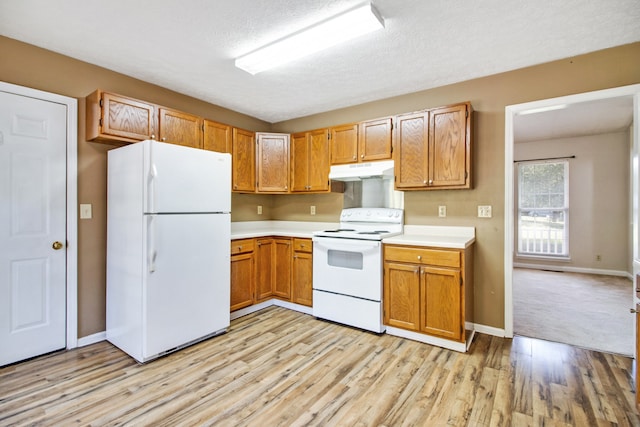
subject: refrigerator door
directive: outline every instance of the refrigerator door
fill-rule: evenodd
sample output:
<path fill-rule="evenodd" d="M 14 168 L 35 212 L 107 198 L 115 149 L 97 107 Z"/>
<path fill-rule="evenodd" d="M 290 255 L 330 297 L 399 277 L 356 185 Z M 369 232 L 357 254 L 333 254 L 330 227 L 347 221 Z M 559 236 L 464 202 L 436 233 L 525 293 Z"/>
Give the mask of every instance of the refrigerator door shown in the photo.
<path fill-rule="evenodd" d="M 231 155 L 227 153 L 220 153 L 149 140 L 142 142 L 144 151 L 144 204 L 143 213 L 162 213 L 231 212 Z"/>
<path fill-rule="evenodd" d="M 204 337 L 226 330 L 230 323 L 230 214 L 208 214 L 168 215 L 145 215 L 145 253 L 146 268 L 142 299 L 143 307 L 143 360 L 148 360 L 158 355 Z"/>

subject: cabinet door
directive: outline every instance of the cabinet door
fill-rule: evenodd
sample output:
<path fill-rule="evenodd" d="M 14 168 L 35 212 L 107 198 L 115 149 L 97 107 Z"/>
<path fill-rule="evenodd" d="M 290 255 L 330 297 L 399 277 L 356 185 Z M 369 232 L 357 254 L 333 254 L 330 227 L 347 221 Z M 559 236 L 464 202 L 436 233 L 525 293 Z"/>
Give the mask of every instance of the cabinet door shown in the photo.
<path fill-rule="evenodd" d="M 232 130 L 231 126 L 204 119 L 204 125 L 203 148 L 206 150 L 215 151 L 225 153 L 232 153 Z"/>
<path fill-rule="evenodd" d="M 384 266 L 384 289 L 383 287 L 384 317 L 383 321 L 385 325 L 416 331 L 420 331 L 420 267 L 416 265 L 392 263 L 386 262 Z"/>
<path fill-rule="evenodd" d="M 460 341 L 464 341 L 464 325 L 462 325 L 462 284 L 459 270 L 434 267 L 422 267 L 421 294 L 421 322 L 420 327 L 423 332 L 449 339 Z"/>
<path fill-rule="evenodd" d="M 312 305 L 312 254 L 303 252 L 295 252 L 293 257 L 292 282 L 292 302 L 311 307 Z"/>
<path fill-rule="evenodd" d="M 461 104 L 453 106 L 430 110 L 429 141 L 429 182 L 431 187 L 470 188 L 470 183 L 469 177 L 470 159 L 469 128 L 467 117 L 467 104 Z"/>
<path fill-rule="evenodd" d="M 357 163 L 358 145 L 358 124 L 349 124 L 331 128 L 331 164 Z"/>
<path fill-rule="evenodd" d="M 289 134 L 257 133 L 257 192 L 288 192 L 289 184 Z"/>
<path fill-rule="evenodd" d="M 181 112 L 165 108 L 159 108 L 159 140 L 164 142 L 196 148 L 202 148 L 202 118 Z"/>
<path fill-rule="evenodd" d="M 308 191 L 329 191 L 329 186 L 330 152 L 329 146 L 328 133 L 328 129 L 321 129 L 309 132 L 309 136 L 308 140 L 310 147 L 309 160 Z"/>
<path fill-rule="evenodd" d="M 308 191 L 308 186 L 310 165 L 309 163 L 310 155 L 309 150 L 310 146 L 307 139 L 308 133 L 291 134 L 291 192 L 303 192 Z"/>
<path fill-rule="evenodd" d="M 232 149 L 232 187 L 233 191 L 244 192 L 255 192 L 255 133 L 237 128 L 233 128 Z"/>
<path fill-rule="evenodd" d="M 255 276 L 256 280 L 255 284 L 256 288 L 256 302 L 269 298 L 273 295 L 273 285 L 275 278 L 275 269 L 273 264 L 274 256 L 275 241 L 272 239 L 258 239 L 256 243 L 255 260 L 256 272 Z"/>
<path fill-rule="evenodd" d="M 359 161 L 372 161 L 377 160 L 390 159 L 392 154 L 392 118 L 388 118 L 359 123 Z"/>
<path fill-rule="evenodd" d="M 252 305 L 254 300 L 254 254 L 251 252 L 232 256 L 231 259 L 231 281 L 230 304 L 230 310 L 232 311 Z"/>
<path fill-rule="evenodd" d="M 132 142 L 145 140 L 154 138 L 154 121 L 155 109 L 153 105 L 115 94 L 104 93 L 97 92 L 95 97 L 98 104 L 94 107 L 100 109 L 99 126 L 100 130 L 97 132 L 93 122 L 90 118 L 87 124 L 87 134 L 92 133 L 90 140 L 101 137 L 116 137 L 113 139 Z M 89 112 L 89 104 L 87 107 Z"/>
<path fill-rule="evenodd" d="M 395 187 L 398 189 L 427 187 L 428 183 L 428 151 L 429 117 L 428 112 L 397 116 L 396 123 L 396 138 L 394 154 L 395 164 Z"/>
<path fill-rule="evenodd" d="M 275 239 L 275 260 L 274 267 L 275 269 L 273 291 L 274 295 L 283 299 L 290 300 L 291 298 L 291 281 L 292 247 L 290 239 Z"/>

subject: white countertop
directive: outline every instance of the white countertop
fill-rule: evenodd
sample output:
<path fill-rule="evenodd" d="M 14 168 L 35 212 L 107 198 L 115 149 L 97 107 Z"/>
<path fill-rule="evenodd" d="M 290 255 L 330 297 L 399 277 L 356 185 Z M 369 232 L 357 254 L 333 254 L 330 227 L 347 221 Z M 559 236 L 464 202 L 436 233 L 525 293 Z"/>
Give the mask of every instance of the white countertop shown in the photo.
<path fill-rule="evenodd" d="M 246 222 L 231 222 L 231 239 L 235 239 L 250 238 L 268 236 L 276 236 L 306 238 L 312 238 L 313 232 L 328 229 L 336 229 L 340 223 L 310 222 L 280 221 L 248 221 Z"/>
<path fill-rule="evenodd" d="M 421 246 L 429 246 L 446 248 L 463 249 L 468 247 L 475 242 L 475 227 L 439 226 L 423 226 L 405 225 L 404 234 L 384 239 L 382 243 Z M 339 223 L 279 221 L 249 221 L 245 222 L 231 222 L 231 239 L 238 239 L 268 236 L 276 236 L 306 238 L 311 238 L 314 231 L 338 228 Z"/>
<path fill-rule="evenodd" d="M 475 227 L 441 226 L 421 226 L 405 225 L 403 234 L 389 238 L 383 239 L 383 243 L 388 244 L 393 244 L 437 247 L 459 249 L 465 249 L 475 242 Z"/>

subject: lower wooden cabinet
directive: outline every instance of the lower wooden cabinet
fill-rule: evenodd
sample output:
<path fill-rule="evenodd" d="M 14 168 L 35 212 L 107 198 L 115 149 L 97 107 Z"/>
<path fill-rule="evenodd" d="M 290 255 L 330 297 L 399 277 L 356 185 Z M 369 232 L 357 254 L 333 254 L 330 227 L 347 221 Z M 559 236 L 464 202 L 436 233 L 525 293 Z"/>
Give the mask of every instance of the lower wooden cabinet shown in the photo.
<path fill-rule="evenodd" d="M 261 238 L 256 240 L 256 296 L 256 302 L 258 302 L 272 297 L 273 293 L 273 285 L 275 268 L 274 267 L 274 255 L 275 241 L 271 238 Z"/>
<path fill-rule="evenodd" d="M 311 307 L 312 305 L 312 269 L 313 265 L 312 256 L 312 243 L 311 239 L 304 239 L 294 238 L 293 243 L 292 281 L 292 293 L 291 302 Z"/>
<path fill-rule="evenodd" d="M 307 306 L 312 306 L 312 243 L 311 239 L 280 237 L 266 237 L 253 239 L 239 239 L 231 241 L 231 312 L 275 297 L 280 299 Z"/>
<path fill-rule="evenodd" d="M 255 270 L 254 239 L 232 240 L 231 247 L 231 275 L 230 310 L 233 311 L 252 305 L 255 301 Z"/>
<path fill-rule="evenodd" d="M 427 334 L 460 342 L 465 342 L 465 322 L 470 321 L 473 313 L 472 266 L 472 249 L 448 249 L 390 245 L 384 245 L 384 321 L 386 325 Z"/>

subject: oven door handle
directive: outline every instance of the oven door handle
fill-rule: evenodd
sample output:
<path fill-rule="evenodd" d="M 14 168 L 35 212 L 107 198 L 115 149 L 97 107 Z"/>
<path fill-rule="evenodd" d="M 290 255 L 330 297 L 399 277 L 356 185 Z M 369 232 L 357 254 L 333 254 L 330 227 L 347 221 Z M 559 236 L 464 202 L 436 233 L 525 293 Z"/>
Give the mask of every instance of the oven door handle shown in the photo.
<path fill-rule="evenodd" d="M 335 250 L 356 249 L 360 251 L 370 249 L 374 249 L 379 247 L 381 243 L 380 241 L 374 241 L 350 239 L 340 239 L 324 238 L 321 240 L 313 240 L 314 250 L 318 249 L 319 250 L 325 249 L 330 250 Z"/>

